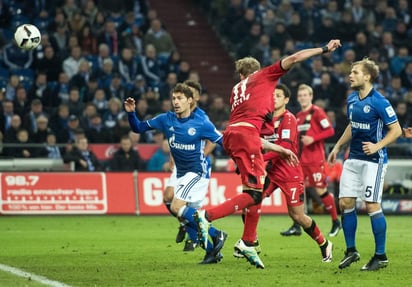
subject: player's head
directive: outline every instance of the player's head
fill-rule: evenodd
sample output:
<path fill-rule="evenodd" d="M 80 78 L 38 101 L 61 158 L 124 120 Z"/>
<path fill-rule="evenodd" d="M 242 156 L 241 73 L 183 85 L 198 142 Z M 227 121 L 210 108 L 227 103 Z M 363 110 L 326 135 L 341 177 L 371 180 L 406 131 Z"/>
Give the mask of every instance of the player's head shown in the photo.
<path fill-rule="evenodd" d="M 257 71 L 261 68 L 259 61 L 252 57 L 247 57 L 240 59 L 235 62 L 235 68 L 236 72 L 240 75 L 241 80 L 242 80 L 247 77 L 251 74 Z"/>
<path fill-rule="evenodd" d="M 181 83 L 179 83 L 172 89 L 171 94 L 172 100 L 172 104 L 176 114 L 180 117 L 182 116 L 185 117 L 189 115 L 191 110 L 191 106 L 192 106 L 194 100 L 193 96 L 193 92 L 188 85 Z"/>
<path fill-rule="evenodd" d="M 185 80 L 184 83 L 186 85 L 192 90 L 194 102 L 193 103 L 193 107 L 195 107 L 196 106 L 198 101 L 199 101 L 200 95 L 202 91 L 202 88 L 200 83 L 195 81 Z"/>
<path fill-rule="evenodd" d="M 298 86 L 297 96 L 297 100 L 303 110 L 307 108 L 312 104 L 313 96 L 313 90 L 311 86 L 304 84 L 302 84 Z"/>
<path fill-rule="evenodd" d="M 365 84 L 372 85 L 379 76 L 379 66 L 373 61 L 368 58 L 365 58 L 361 60 L 353 63 L 349 77 L 351 88 L 355 89 L 359 89 L 364 88 Z"/>
<path fill-rule="evenodd" d="M 278 83 L 273 93 L 275 102 L 275 112 L 279 110 L 284 110 L 289 101 L 291 94 L 290 90 L 289 89 L 286 85 Z"/>

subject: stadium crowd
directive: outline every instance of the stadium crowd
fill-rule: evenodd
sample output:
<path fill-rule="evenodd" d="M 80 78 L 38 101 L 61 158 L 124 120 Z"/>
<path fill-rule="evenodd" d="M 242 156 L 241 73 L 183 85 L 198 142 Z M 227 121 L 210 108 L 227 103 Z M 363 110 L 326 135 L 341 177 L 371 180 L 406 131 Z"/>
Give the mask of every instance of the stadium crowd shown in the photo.
<path fill-rule="evenodd" d="M 169 93 L 176 83 L 188 80 L 201 82 L 201 75 L 191 69 L 191 63 L 182 58 L 176 44 L 148 0 L 58 0 L 0 0 L 0 110 L 0 140 L 4 143 L 47 143 L 45 149 L 33 151 L 28 148 L 2 148 L 1 156 L 24 157 L 64 155 L 67 151 L 63 149 L 57 151 L 47 146 L 74 143 L 79 135 L 85 135 L 89 143 L 121 143 L 130 130 L 123 106 L 124 98 L 133 97 L 136 101 L 136 114 L 141 121 L 171 109 Z M 338 53 L 326 54 L 296 66 L 281 81 L 293 91 L 289 109 L 297 113 L 296 91 L 299 84 L 304 83 L 314 87 L 314 103 L 325 109 L 335 129 L 336 137 L 328 140 L 334 143 L 346 126 L 345 99 L 349 92 L 347 78 L 352 62 L 367 57 L 379 63 L 381 75 L 375 87 L 389 99 L 395 108 L 402 127 L 412 126 L 412 31 L 411 8 L 407 0 L 348 0 L 344 1 L 300 0 L 204 0 L 199 2 L 228 52 L 234 59 L 250 55 L 258 59 L 265 66 L 279 59 L 280 55 L 287 55 L 306 47 L 321 45 L 330 37 L 341 38 L 343 46 Z M 219 91 L 219 96 L 209 97 L 206 87 L 198 105 L 207 112 L 212 122 L 220 129 L 224 130 L 229 114 L 227 102 L 229 91 Z M 42 31 L 41 45 L 33 51 L 23 51 L 13 43 L 14 28 L 23 23 L 32 23 Z M 131 143 L 158 143 L 153 133 L 147 132 Z M 403 138 L 397 142 L 409 142 L 412 140 Z"/>

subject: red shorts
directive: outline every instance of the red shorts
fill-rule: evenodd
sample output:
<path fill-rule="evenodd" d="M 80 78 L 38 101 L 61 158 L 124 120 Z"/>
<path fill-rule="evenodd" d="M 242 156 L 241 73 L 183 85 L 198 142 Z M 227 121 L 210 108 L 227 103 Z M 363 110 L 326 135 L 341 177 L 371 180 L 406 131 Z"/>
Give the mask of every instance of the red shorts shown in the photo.
<path fill-rule="evenodd" d="M 256 128 L 245 126 L 229 126 L 225 131 L 223 135 L 223 147 L 228 154 L 235 162 L 240 172 L 242 183 L 248 187 L 255 189 L 263 189 L 264 182 L 266 174 L 265 167 L 265 163 L 263 159 L 261 148 L 261 142 L 259 134 Z"/>
<path fill-rule="evenodd" d="M 324 166 L 324 162 L 320 162 L 320 163 L 305 164 L 301 164 L 304 175 L 305 181 L 305 186 L 308 187 L 323 188 L 327 187 L 327 179 Z"/>
<path fill-rule="evenodd" d="M 287 206 L 299 206 L 303 204 L 304 204 L 304 185 L 303 181 L 283 181 L 275 182 L 271 181 L 268 187 L 265 189 L 263 197 L 270 196 L 273 191 L 277 188 L 280 188 L 286 199 Z"/>

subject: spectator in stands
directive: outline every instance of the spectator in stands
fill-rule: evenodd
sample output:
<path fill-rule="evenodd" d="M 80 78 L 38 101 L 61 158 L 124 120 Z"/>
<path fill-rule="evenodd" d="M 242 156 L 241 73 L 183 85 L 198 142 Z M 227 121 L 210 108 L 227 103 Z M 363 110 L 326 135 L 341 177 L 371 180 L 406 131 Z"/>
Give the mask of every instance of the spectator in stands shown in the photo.
<path fill-rule="evenodd" d="M 96 72 L 103 69 L 103 65 L 104 61 L 105 60 L 110 58 L 110 47 L 106 44 L 104 43 L 102 43 L 98 45 L 98 54 L 93 57 L 93 72 Z"/>
<path fill-rule="evenodd" d="M 99 171 L 103 170 L 102 165 L 95 154 L 89 149 L 88 140 L 86 137 L 81 137 L 76 139 L 75 146 L 64 154 L 63 159 L 64 163 L 74 162 L 75 170 L 76 172 L 83 171 L 81 172 L 88 171 L 92 172 L 95 171 Z"/>
<path fill-rule="evenodd" d="M 88 56 L 95 55 L 97 52 L 97 38 L 92 33 L 91 29 L 90 24 L 86 24 L 82 29 L 80 32 L 79 37 L 79 41 L 82 52 L 84 56 Z"/>
<path fill-rule="evenodd" d="M 50 127 L 48 125 L 49 121 L 47 117 L 43 115 L 39 115 L 36 120 L 37 130 L 34 132 L 30 134 L 31 141 L 34 143 L 40 144 L 45 143 L 47 139 L 47 135 L 52 132 Z"/>
<path fill-rule="evenodd" d="M 70 52 L 70 56 L 64 59 L 63 64 L 63 69 L 70 80 L 79 70 L 80 63 L 85 60 L 82 55 L 82 52 L 80 46 L 75 46 L 71 48 Z"/>
<path fill-rule="evenodd" d="M 345 9 L 342 13 L 342 17 L 340 21 L 336 24 L 337 29 L 336 33 L 338 33 L 336 37 L 341 39 L 342 43 L 349 43 L 353 41 L 353 35 L 357 35 L 356 34 L 360 29 L 360 25 L 354 22 L 351 10 L 349 9 Z"/>
<path fill-rule="evenodd" d="M 62 139 L 62 135 L 63 131 L 67 128 L 70 113 L 69 112 L 69 108 L 68 104 L 60 104 L 54 114 L 52 114 L 50 118 L 49 125 L 52 130 L 56 135 L 59 143 L 61 142 L 65 142 L 66 141 L 61 141 Z"/>
<path fill-rule="evenodd" d="M 142 74 L 138 74 L 132 84 L 128 89 L 127 93 L 127 97 L 131 97 L 135 99 L 136 101 L 141 98 L 143 94 L 147 92 L 148 88 L 146 84 L 146 81 Z"/>
<path fill-rule="evenodd" d="M 11 127 L 12 119 L 14 115 L 14 105 L 12 101 L 7 99 L 4 99 L 1 103 L 2 106 L 0 118 L 0 133 L 4 135 L 6 130 Z"/>
<path fill-rule="evenodd" d="M 239 19 L 243 16 L 245 11 L 244 8 L 243 1 L 241 0 L 230 0 L 230 2 L 224 11 L 224 15 L 222 15 L 222 18 L 220 24 L 219 31 L 222 36 L 226 37 L 230 37 L 230 32 L 232 28 L 237 21 Z"/>
<path fill-rule="evenodd" d="M 171 168 L 170 163 L 170 148 L 167 140 L 165 139 L 164 138 L 161 145 L 150 158 L 147 164 L 147 171 L 156 171 L 169 172 Z"/>
<path fill-rule="evenodd" d="M 97 112 L 103 115 L 103 114 L 107 112 L 108 108 L 108 101 L 106 95 L 105 90 L 101 88 L 98 88 L 95 92 L 93 100 L 91 102 L 96 106 L 97 110 Z"/>
<path fill-rule="evenodd" d="M 239 58 L 245 57 L 250 54 L 252 50 L 256 43 L 259 43 L 260 37 L 262 33 L 261 26 L 259 22 L 253 22 L 251 26 L 238 45 L 236 49 L 236 56 Z"/>
<path fill-rule="evenodd" d="M 230 33 L 228 33 L 229 38 L 231 42 L 235 45 L 237 45 L 243 40 L 245 31 L 250 31 L 250 29 L 252 25 L 256 20 L 255 13 L 254 9 L 250 8 L 247 8 L 244 13 L 242 18 L 238 19 L 237 20 L 230 28 Z"/>
<path fill-rule="evenodd" d="M 74 114 L 78 116 L 81 114 L 85 106 L 85 103 L 81 101 L 80 96 L 80 92 L 78 88 L 74 86 L 75 87 L 70 88 L 69 97 L 68 103 L 67 104 L 69 108 L 69 112 L 70 114 Z"/>
<path fill-rule="evenodd" d="M 151 44 L 149 44 L 145 46 L 145 51 L 144 55 L 140 57 L 140 65 L 142 73 L 142 74 L 145 78 L 148 85 L 153 87 L 155 86 L 159 86 L 161 79 L 162 72 L 161 71 L 161 66 L 159 60 L 157 56 L 157 52 L 155 46 Z"/>
<path fill-rule="evenodd" d="M 74 75 L 71 78 L 69 82 L 70 87 L 76 87 L 80 90 L 86 89 L 87 83 L 92 75 L 92 70 L 91 66 L 92 64 L 87 60 L 83 58 L 83 59 L 80 60 L 78 69 Z"/>
<path fill-rule="evenodd" d="M 270 36 L 270 43 L 272 47 L 277 48 L 282 52 L 284 50 L 286 41 L 290 38 L 290 36 L 287 32 L 285 23 L 283 21 L 279 21 L 275 23 L 274 31 Z"/>
<path fill-rule="evenodd" d="M 103 123 L 105 127 L 109 129 L 113 129 L 116 126 L 117 122 L 124 113 L 122 108 L 123 108 L 121 100 L 115 97 L 112 97 L 108 102 L 108 110 L 103 114 Z"/>
<path fill-rule="evenodd" d="M 63 72 L 59 74 L 58 84 L 57 82 L 56 86 L 54 90 L 55 98 L 55 100 L 56 106 L 62 103 L 68 103 L 70 85 L 69 84 L 69 79 L 68 75 L 64 72 Z"/>
<path fill-rule="evenodd" d="M 96 106 L 94 103 L 90 102 L 87 102 L 80 118 L 81 122 L 80 121 L 81 126 L 85 129 L 89 128 L 90 126 L 91 117 L 95 115 L 98 111 Z"/>
<path fill-rule="evenodd" d="M 406 63 L 404 67 L 400 73 L 401 82 L 402 86 L 406 88 L 407 89 L 411 89 L 412 87 L 412 59 Z"/>
<path fill-rule="evenodd" d="M 31 143 L 28 130 L 27 130 L 23 128 L 19 128 L 17 131 L 16 136 L 16 140 L 11 147 L 4 148 L 3 153 L 4 155 L 9 156 L 15 158 L 30 158 L 35 156 L 35 152 L 33 148 L 33 147 L 30 146 Z"/>
<path fill-rule="evenodd" d="M 14 74 L 11 74 L 7 83 L 5 93 L 5 98 L 12 101 L 15 99 L 16 90 L 17 88 L 20 84 L 20 80 L 18 76 Z"/>
<path fill-rule="evenodd" d="M 62 61 L 59 56 L 55 54 L 54 48 L 50 45 L 48 45 L 44 47 L 44 57 L 36 61 L 34 68 L 38 71 L 42 71 L 46 73 L 48 81 L 55 82 L 59 81 L 58 80 L 59 75 L 62 71 Z"/>
<path fill-rule="evenodd" d="M 153 19 L 150 23 L 150 28 L 145 34 L 143 39 L 144 43 L 145 50 L 148 45 L 153 45 L 155 48 L 158 55 L 165 58 L 169 57 L 171 52 L 175 49 L 175 46 L 172 38 L 169 32 L 162 28 L 162 22 L 158 19 Z"/>
<path fill-rule="evenodd" d="M 18 130 L 22 128 L 22 122 L 21 118 L 18 114 L 14 114 L 11 118 L 10 125 L 8 128 L 6 128 L 3 134 L 3 142 L 6 143 L 15 143 L 17 140 L 17 134 Z"/>
<path fill-rule="evenodd" d="M 159 89 L 156 87 L 154 88 L 149 88 L 147 92 L 144 94 L 144 98 L 146 99 L 148 106 L 147 113 L 152 114 L 150 115 L 155 115 L 159 113 L 160 113 L 161 107 L 161 103 L 159 99 L 160 99 L 159 93 Z"/>
<path fill-rule="evenodd" d="M 86 103 L 92 101 L 95 93 L 98 88 L 99 88 L 98 85 L 97 77 L 95 75 L 91 75 L 88 81 L 87 81 L 85 89 L 81 90 L 82 95 L 82 99 L 84 103 Z"/>
<path fill-rule="evenodd" d="M 169 72 L 167 75 L 166 79 L 161 85 L 159 89 L 159 95 L 161 100 L 164 99 L 168 99 L 170 102 L 170 92 L 177 83 L 177 74 L 174 72 Z"/>
<path fill-rule="evenodd" d="M 53 92 L 49 86 L 48 85 L 47 73 L 41 71 L 37 73 L 35 81 L 31 87 L 28 92 L 28 97 L 30 102 L 36 99 L 40 100 L 43 106 L 46 110 L 50 110 L 55 104 L 55 100 Z"/>
<path fill-rule="evenodd" d="M 133 82 L 133 81 L 139 73 L 139 67 L 137 59 L 134 55 L 132 49 L 130 48 L 122 48 L 120 58 L 118 64 L 118 70 L 120 74 L 125 81 L 125 82 L 129 83 Z"/>
<path fill-rule="evenodd" d="M 212 102 L 208 110 L 208 115 L 213 124 L 215 125 L 218 130 L 225 130 L 228 122 L 230 113 L 230 109 L 228 105 L 225 103 L 224 98 L 220 96 L 217 96 L 212 99 Z"/>
<path fill-rule="evenodd" d="M 397 102 L 401 101 L 406 93 L 407 91 L 401 84 L 401 80 L 399 76 L 393 76 L 390 82 L 390 84 L 385 90 L 385 95 L 387 99 L 391 102 L 391 104 L 395 106 Z"/>
<path fill-rule="evenodd" d="M 71 33 L 75 34 L 76 35 L 80 35 L 84 27 L 86 26 L 87 22 L 86 18 L 80 10 L 75 10 L 72 15 L 69 19 L 68 23 Z"/>
<path fill-rule="evenodd" d="M 109 165 L 110 171 L 137 171 L 135 170 L 141 171 L 145 169 L 146 163 L 140 156 L 137 150 L 135 150 L 131 140 L 128 135 L 123 135 L 120 141 L 120 148 L 114 153 L 112 158 L 109 161 Z"/>
<path fill-rule="evenodd" d="M 35 100 L 31 101 L 30 107 L 30 111 L 27 112 L 23 117 L 23 127 L 29 131 L 29 133 L 34 133 L 38 130 L 37 123 L 37 118 L 41 115 L 42 115 L 48 118 L 48 114 L 44 112 L 42 102 L 38 99 L 33 99 Z"/>
<path fill-rule="evenodd" d="M 96 74 L 96 76 L 98 80 L 98 84 L 101 88 L 105 89 L 109 87 L 113 76 L 113 74 L 115 71 L 114 63 L 112 59 L 111 58 L 107 58 L 103 61 L 103 65 L 101 69 L 97 69 Z"/>
<path fill-rule="evenodd" d="M 185 60 L 182 60 L 179 65 L 178 74 L 177 72 L 178 82 L 183 82 L 187 80 L 188 80 L 189 75 L 191 71 L 191 66 L 189 62 Z"/>
<path fill-rule="evenodd" d="M 18 113 L 22 119 L 24 118 L 26 114 L 30 111 L 30 102 L 28 98 L 26 89 L 24 86 L 20 85 L 16 88 L 16 93 L 15 98 L 13 101 L 14 107 L 14 111 L 17 115 Z"/>
<path fill-rule="evenodd" d="M 76 139 L 76 134 L 80 133 L 84 134 L 84 130 L 82 128 L 80 124 L 79 117 L 75 115 L 69 115 L 67 123 L 67 127 L 64 128 L 56 133 L 57 142 L 60 143 L 74 143 Z"/>
<path fill-rule="evenodd" d="M 57 18 L 63 17 L 63 23 L 58 23 L 55 29 L 55 32 L 50 35 L 50 42 L 54 49 L 54 50 L 58 56 L 62 59 L 64 59 L 69 56 L 70 52 L 67 48 L 69 43 L 70 32 L 69 32 L 66 21 L 64 17 L 64 15 L 62 16 L 58 16 L 63 14 L 58 13 L 56 15 Z"/>
<path fill-rule="evenodd" d="M 139 136 L 136 143 L 134 140 L 136 136 L 133 136 L 129 134 L 130 128 L 128 121 L 127 115 L 123 110 L 119 115 L 118 120 L 117 118 L 116 125 L 112 128 L 113 134 L 113 142 L 120 142 L 120 140 L 123 136 L 128 135 L 132 140 L 134 146 L 140 139 L 140 134 L 134 134 Z"/>
<path fill-rule="evenodd" d="M 38 157 L 45 157 L 51 159 L 60 159 L 62 158 L 63 150 L 59 147 L 57 146 L 56 141 L 56 135 L 51 132 L 49 132 L 46 137 L 43 148 L 39 148 L 39 150 L 37 154 Z"/>
<path fill-rule="evenodd" d="M 250 54 L 260 62 L 262 66 L 267 66 L 271 64 L 271 54 L 270 39 L 268 35 L 266 34 L 262 34 L 259 38 L 259 42 L 255 45 L 253 46 L 251 51 Z"/>
<path fill-rule="evenodd" d="M 110 84 L 107 88 L 106 86 L 105 92 L 107 96 L 109 99 L 113 97 L 115 97 L 122 100 L 126 99 L 127 92 L 124 86 L 122 77 L 121 77 L 119 73 L 114 73 L 111 79 Z"/>
<path fill-rule="evenodd" d="M 100 114 L 96 112 L 90 119 L 90 123 L 89 127 L 85 129 L 85 132 L 88 139 L 90 143 L 113 143 L 113 134 L 111 129 L 106 128 L 103 124 L 102 118 Z"/>
<path fill-rule="evenodd" d="M 412 61 L 412 57 L 409 53 L 408 49 L 406 46 L 402 46 L 397 49 L 397 51 L 396 55 L 392 58 L 390 58 L 390 69 L 392 73 L 392 74 L 397 76 L 401 73 L 405 66 L 408 62 Z"/>
<path fill-rule="evenodd" d="M 97 41 L 98 45 L 102 44 L 106 44 L 109 48 L 109 53 L 112 55 L 118 55 L 119 51 L 119 36 L 116 29 L 116 25 L 114 21 L 109 18 L 105 20 L 104 26 L 104 30 L 98 34 L 97 39 Z"/>
<path fill-rule="evenodd" d="M 96 18 L 97 15 L 99 11 L 98 8 L 95 3 L 95 0 L 86 0 L 88 1 L 83 1 L 82 13 L 84 14 L 88 23 L 91 24 L 95 22 Z"/>
<path fill-rule="evenodd" d="M 143 52 L 143 34 L 138 24 L 134 23 L 130 28 L 123 31 L 120 36 L 120 46 L 122 49 L 125 48 L 131 49 L 134 55 L 141 55 Z"/>
<path fill-rule="evenodd" d="M 2 61 L 7 68 L 12 70 L 13 69 L 19 70 L 20 69 L 26 69 L 30 68 L 33 62 L 33 51 L 29 51 L 25 50 L 19 48 L 14 41 L 10 41 L 10 43 L 6 45 L 3 49 L 2 54 Z"/>

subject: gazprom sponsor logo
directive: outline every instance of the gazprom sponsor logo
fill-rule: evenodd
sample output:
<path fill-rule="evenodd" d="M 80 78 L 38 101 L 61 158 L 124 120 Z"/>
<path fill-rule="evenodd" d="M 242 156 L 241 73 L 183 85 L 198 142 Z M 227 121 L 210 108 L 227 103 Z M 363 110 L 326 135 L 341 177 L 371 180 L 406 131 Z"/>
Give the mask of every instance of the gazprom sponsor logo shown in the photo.
<path fill-rule="evenodd" d="M 353 128 L 365 130 L 370 130 L 370 124 L 368 123 L 362 123 L 351 121 L 351 127 Z"/>

